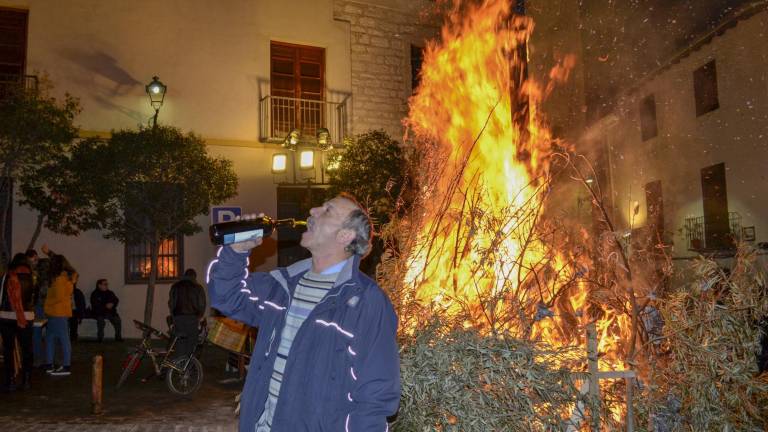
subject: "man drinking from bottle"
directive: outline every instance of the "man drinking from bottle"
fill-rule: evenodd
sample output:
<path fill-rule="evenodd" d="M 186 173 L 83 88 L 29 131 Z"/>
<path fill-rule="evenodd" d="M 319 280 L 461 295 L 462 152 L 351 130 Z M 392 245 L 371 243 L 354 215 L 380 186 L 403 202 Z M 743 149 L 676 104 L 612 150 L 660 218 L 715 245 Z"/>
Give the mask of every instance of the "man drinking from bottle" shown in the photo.
<path fill-rule="evenodd" d="M 261 238 L 254 238 L 219 249 L 217 258 L 209 265 L 208 286 L 212 306 L 231 318 L 259 328 L 259 335 L 252 356 L 241 400 L 240 431 L 384 431 L 388 429 L 386 418 L 396 412 L 400 396 L 399 360 L 396 340 L 397 318 L 388 298 L 375 282 L 359 271 L 359 261 L 370 251 L 371 223 L 366 211 L 350 195 L 340 195 L 311 210 L 300 244 L 313 255 L 309 259 L 266 273 L 247 271 L 247 260 L 251 249 L 261 244 Z"/>

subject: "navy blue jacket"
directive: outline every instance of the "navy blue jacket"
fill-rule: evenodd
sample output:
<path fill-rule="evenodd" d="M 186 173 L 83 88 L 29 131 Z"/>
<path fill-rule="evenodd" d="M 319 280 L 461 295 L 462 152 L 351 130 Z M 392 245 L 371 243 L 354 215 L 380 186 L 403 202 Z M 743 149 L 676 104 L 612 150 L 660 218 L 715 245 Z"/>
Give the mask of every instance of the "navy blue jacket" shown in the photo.
<path fill-rule="evenodd" d="M 287 361 L 279 399 L 272 423 L 272 432 L 331 431 L 387 431 L 386 417 L 396 413 L 400 396 L 399 355 L 396 340 L 397 319 L 390 301 L 376 283 L 359 271 L 359 257 L 348 259 L 334 286 L 308 317 L 296 335 Z M 311 268 L 311 260 L 300 261 L 286 268 L 279 268 L 268 273 L 248 273 L 246 256 L 224 246 L 209 266 L 207 280 L 211 305 L 229 317 L 259 328 L 259 334 L 253 351 L 241 400 L 240 431 L 252 431 L 264 408 L 282 330 L 297 282 Z"/>

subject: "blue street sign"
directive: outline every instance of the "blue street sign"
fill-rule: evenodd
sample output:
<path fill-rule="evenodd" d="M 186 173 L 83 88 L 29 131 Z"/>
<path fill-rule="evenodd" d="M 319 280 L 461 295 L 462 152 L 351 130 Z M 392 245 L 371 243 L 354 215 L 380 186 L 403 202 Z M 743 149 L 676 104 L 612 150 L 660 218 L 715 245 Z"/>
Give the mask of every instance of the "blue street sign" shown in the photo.
<path fill-rule="evenodd" d="M 234 220 L 236 216 L 241 216 L 242 212 L 241 207 L 211 207 L 211 219 L 213 224 Z"/>

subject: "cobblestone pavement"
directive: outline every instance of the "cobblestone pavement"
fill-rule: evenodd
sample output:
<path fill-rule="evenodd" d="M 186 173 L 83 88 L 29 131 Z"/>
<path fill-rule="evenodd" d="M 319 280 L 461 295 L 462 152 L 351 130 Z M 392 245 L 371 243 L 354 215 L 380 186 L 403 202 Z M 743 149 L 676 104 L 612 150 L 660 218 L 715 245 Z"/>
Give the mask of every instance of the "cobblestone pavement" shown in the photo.
<path fill-rule="evenodd" d="M 227 354 L 219 348 L 207 346 L 202 357 L 205 374 L 203 384 L 199 391 L 191 397 L 180 397 L 172 394 L 167 388 L 164 380 L 152 379 L 145 383 L 140 380 L 151 373 L 149 361 L 145 360 L 142 365 L 120 390 L 115 388 L 126 355 L 138 341 L 128 340 L 121 343 L 84 341 L 73 343 L 72 375 L 67 377 L 48 377 L 41 371 L 34 372 L 31 390 L 0 394 L 0 429 L 4 432 L 52 432 L 57 431 L 94 432 L 100 431 L 121 432 L 223 432 L 236 431 L 237 421 L 233 414 L 235 395 L 242 389 L 242 383 L 224 370 Z M 102 354 L 104 359 L 103 392 L 104 414 L 91 415 L 91 360 L 95 354 Z"/>

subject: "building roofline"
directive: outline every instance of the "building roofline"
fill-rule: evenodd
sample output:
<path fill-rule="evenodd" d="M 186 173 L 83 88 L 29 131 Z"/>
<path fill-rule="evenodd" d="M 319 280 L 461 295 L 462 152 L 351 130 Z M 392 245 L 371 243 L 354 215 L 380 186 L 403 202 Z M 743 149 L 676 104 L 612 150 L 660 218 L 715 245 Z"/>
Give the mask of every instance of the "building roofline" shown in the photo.
<path fill-rule="evenodd" d="M 747 5 L 739 9 L 735 10 L 730 14 L 715 28 L 673 56 L 663 64 L 650 72 L 639 80 L 625 91 L 621 93 L 620 97 L 634 93 L 640 88 L 674 65 L 678 63 L 693 53 L 712 42 L 715 37 L 723 35 L 724 33 L 733 28 L 740 22 L 768 9 L 768 0 L 760 0 Z"/>

